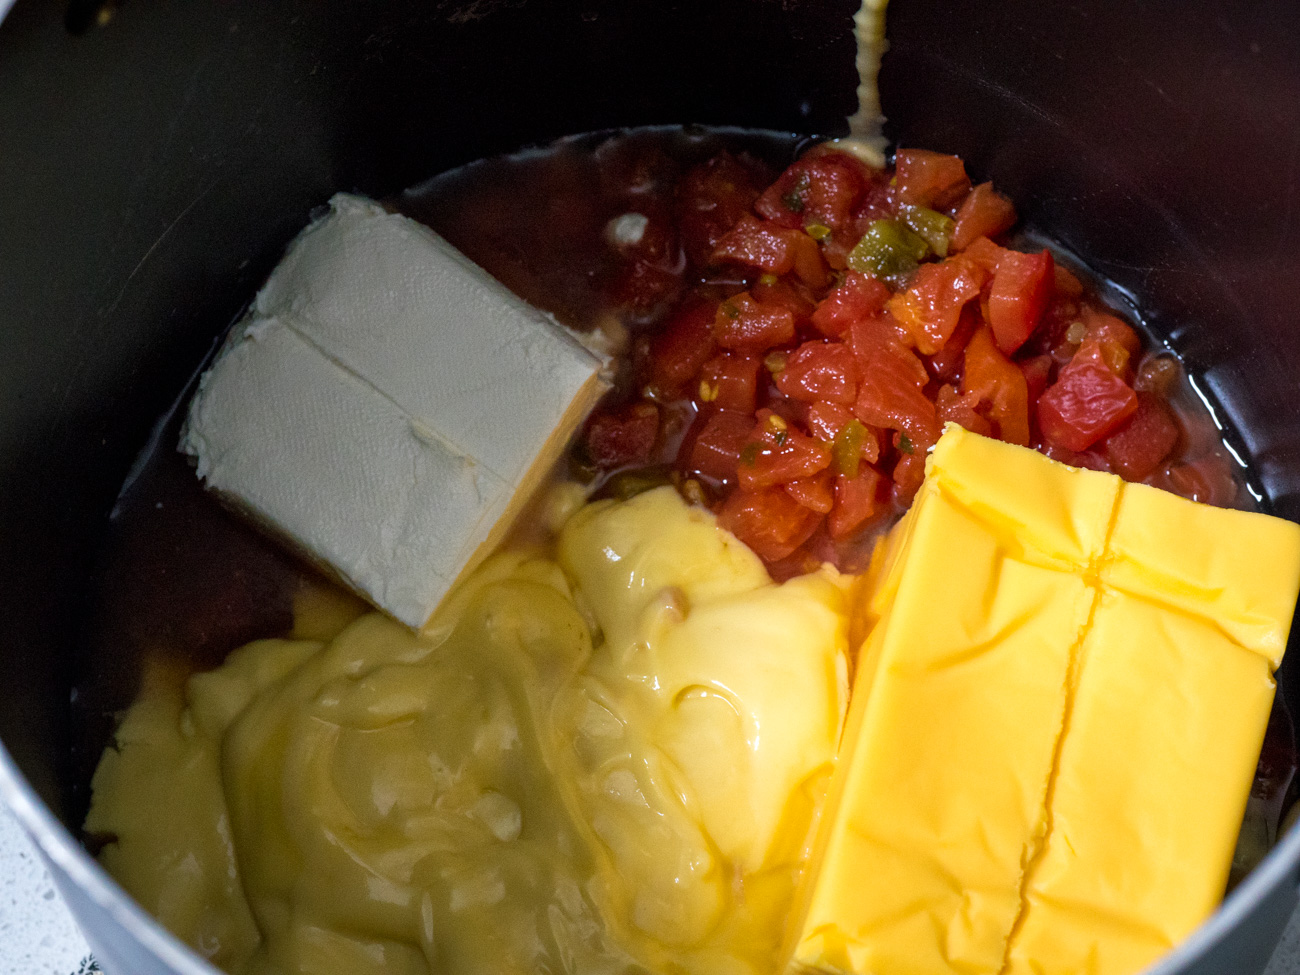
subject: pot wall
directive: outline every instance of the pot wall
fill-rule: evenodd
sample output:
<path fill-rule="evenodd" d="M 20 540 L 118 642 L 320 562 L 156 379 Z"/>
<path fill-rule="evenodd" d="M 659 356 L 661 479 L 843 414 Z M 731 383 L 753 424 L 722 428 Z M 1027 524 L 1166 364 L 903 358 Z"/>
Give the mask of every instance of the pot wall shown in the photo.
<path fill-rule="evenodd" d="M 7 627 L 0 663 L 0 735 L 22 776 L 0 769 L 0 784 L 54 861 L 66 891 L 106 951 L 135 951 L 153 928 L 116 909 L 114 892 L 56 820 L 76 831 L 85 803 L 71 779 L 68 697 L 100 536 L 117 492 L 154 421 L 182 392 L 194 368 L 255 289 L 309 210 L 338 189 L 385 195 L 455 163 L 561 134 L 616 125 L 689 121 L 832 132 L 853 106 L 852 0 L 396 0 L 232 0 L 183 4 L 128 0 L 107 24 L 70 36 L 61 2 L 20 0 L 0 32 L 0 428 L 0 604 Z M 943 3 L 938 0 L 894 0 L 883 84 L 891 135 L 903 143 L 955 152 L 1017 199 L 1026 218 L 1137 296 L 1151 325 L 1186 355 L 1241 446 L 1257 460 L 1260 485 L 1284 515 L 1300 517 L 1300 413 L 1291 402 L 1300 376 L 1300 269 L 1292 246 L 1300 175 L 1300 6 L 1279 0 L 1250 6 L 1224 2 Z M 1235 959 L 1234 973 L 1254 971 L 1292 907 L 1300 840 L 1281 849 L 1237 893 L 1204 944 Z M 1284 694 L 1300 706 L 1299 660 L 1284 667 Z M 1234 931 L 1249 943 L 1212 947 Z M 129 681 L 134 661 L 114 662 Z M 118 953 L 132 972 L 143 963 Z"/>

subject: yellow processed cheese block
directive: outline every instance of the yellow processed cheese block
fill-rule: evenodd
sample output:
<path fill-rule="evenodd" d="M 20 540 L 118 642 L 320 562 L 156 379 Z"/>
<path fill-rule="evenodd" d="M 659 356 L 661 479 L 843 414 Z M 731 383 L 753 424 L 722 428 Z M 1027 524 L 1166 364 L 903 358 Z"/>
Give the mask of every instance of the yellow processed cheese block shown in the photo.
<path fill-rule="evenodd" d="M 1300 581 L 1300 527 L 1268 516 L 1210 508 L 1104 474 L 1067 468 L 1026 449 L 991 441 L 951 426 L 936 447 L 916 503 L 891 536 L 878 566 L 865 611 L 877 620 L 861 653 L 835 780 L 793 928 L 791 968 L 882 975 L 1053 975 L 1132 975 L 1200 924 L 1221 897 L 1273 695 L 1272 671 L 1280 661 Z"/>

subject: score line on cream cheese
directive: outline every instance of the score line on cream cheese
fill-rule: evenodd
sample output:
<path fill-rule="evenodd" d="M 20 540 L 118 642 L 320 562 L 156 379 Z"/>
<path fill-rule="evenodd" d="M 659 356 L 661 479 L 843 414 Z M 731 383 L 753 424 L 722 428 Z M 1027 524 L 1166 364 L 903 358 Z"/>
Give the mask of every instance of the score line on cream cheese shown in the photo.
<path fill-rule="evenodd" d="M 179 449 L 197 459 L 197 474 L 207 485 L 401 622 L 421 627 L 456 580 L 491 551 L 606 387 L 601 362 L 549 317 L 528 305 L 428 228 L 361 197 L 339 194 L 330 201 L 330 211 L 296 238 L 203 378 L 190 406 Z"/>

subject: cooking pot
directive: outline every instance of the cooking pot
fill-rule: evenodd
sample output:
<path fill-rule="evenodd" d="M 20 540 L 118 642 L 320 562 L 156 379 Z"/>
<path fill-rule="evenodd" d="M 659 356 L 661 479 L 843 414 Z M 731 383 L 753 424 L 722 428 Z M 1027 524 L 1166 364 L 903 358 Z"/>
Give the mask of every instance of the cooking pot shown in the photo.
<path fill-rule="evenodd" d="M 0 613 L 0 794 L 32 834 L 106 970 L 126 974 L 212 972 L 134 905 L 81 847 L 77 831 L 85 810 L 85 763 L 73 761 L 69 701 L 96 559 L 116 496 L 152 429 L 315 206 L 340 189 L 385 196 L 454 164 L 573 132 L 641 123 L 702 122 L 835 134 L 854 107 L 853 0 L 162 0 L 133 0 L 101 8 L 97 0 L 20 0 L 0 26 Z M 1300 204 L 1300 8 L 1287 0 L 1244 5 L 1223 0 L 944 3 L 939 0 L 893 0 L 882 86 L 893 141 L 956 153 L 1015 200 L 1027 222 L 1073 252 L 1132 299 L 1152 330 L 1181 353 L 1235 450 L 1253 463 L 1253 487 L 1273 512 L 1300 519 L 1300 266 L 1294 247 Z M 1259 972 L 1297 902 L 1300 832 L 1292 830 L 1188 942 L 1153 970 L 1162 975 Z M 1279 679 L 1293 714 L 1300 703 L 1300 653 L 1291 653 Z M 113 661 L 118 677 L 134 675 L 135 660 Z"/>

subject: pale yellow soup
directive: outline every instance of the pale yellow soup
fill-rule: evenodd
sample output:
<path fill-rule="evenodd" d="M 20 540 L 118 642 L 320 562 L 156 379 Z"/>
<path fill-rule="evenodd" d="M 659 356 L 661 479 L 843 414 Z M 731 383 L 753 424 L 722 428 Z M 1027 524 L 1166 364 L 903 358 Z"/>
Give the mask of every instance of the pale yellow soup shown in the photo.
<path fill-rule="evenodd" d="M 580 507 L 549 546 L 503 552 L 485 564 L 445 602 L 423 633 L 415 634 L 376 612 L 359 616 L 327 600 L 300 607 L 297 631 L 328 638 L 260 640 L 235 651 L 219 669 L 178 682 L 152 674 L 97 771 L 87 830 L 117 837 L 100 855 L 110 872 L 173 932 L 230 973 L 623 972 L 745 973 L 775 970 L 790 906 L 834 757 L 847 700 L 847 582 L 829 571 L 774 584 L 755 555 L 669 487 Z"/>

